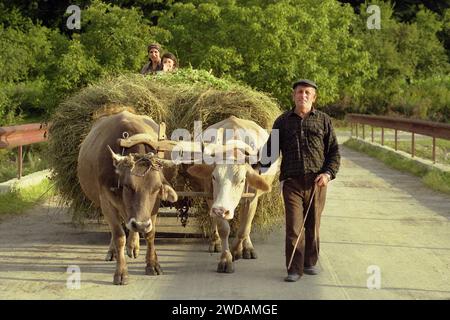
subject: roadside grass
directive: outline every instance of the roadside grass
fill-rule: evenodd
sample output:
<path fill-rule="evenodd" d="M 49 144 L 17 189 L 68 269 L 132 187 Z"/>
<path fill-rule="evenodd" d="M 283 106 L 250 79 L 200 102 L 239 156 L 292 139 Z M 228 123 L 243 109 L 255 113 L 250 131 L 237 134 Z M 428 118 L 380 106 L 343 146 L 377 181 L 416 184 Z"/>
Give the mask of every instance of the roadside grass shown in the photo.
<path fill-rule="evenodd" d="M 436 139 L 436 162 L 448 165 L 450 165 L 450 141 L 441 139 Z M 421 158 L 432 160 L 432 137 L 419 140 L 415 140 L 415 155 Z M 411 153 L 411 141 L 398 141 L 397 145 L 399 150 L 409 153 Z M 394 148 L 395 146 L 395 142 L 390 140 L 388 141 L 385 140 L 385 145 Z"/>
<path fill-rule="evenodd" d="M 47 143 L 43 142 L 23 147 L 23 174 L 24 176 L 35 172 L 43 170 L 48 168 L 47 154 Z M 0 182 L 4 182 L 17 177 L 18 172 L 17 157 L 18 155 L 17 148 L 11 149 L 0 149 Z"/>
<path fill-rule="evenodd" d="M 27 210 L 40 203 L 54 194 L 54 189 L 52 183 L 48 179 L 44 179 L 41 183 L 37 185 L 19 189 L 15 189 L 10 192 L 0 194 L 0 216 L 6 214 L 18 214 L 22 213 Z"/>
<path fill-rule="evenodd" d="M 431 168 L 425 165 L 411 159 L 408 159 L 392 151 L 384 149 L 380 147 L 374 146 L 355 139 L 349 139 L 344 144 L 345 146 L 357 151 L 362 152 L 370 156 L 378 159 L 387 165 L 393 168 L 401 171 L 410 173 L 421 178 L 424 184 L 435 190 L 450 194 L 450 172 L 445 172 L 437 169 Z"/>
<path fill-rule="evenodd" d="M 334 129 L 347 130 L 350 132 L 350 128 L 351 124 L 344 119 L 341 119 L 331 118 L 333 127 Z"/>

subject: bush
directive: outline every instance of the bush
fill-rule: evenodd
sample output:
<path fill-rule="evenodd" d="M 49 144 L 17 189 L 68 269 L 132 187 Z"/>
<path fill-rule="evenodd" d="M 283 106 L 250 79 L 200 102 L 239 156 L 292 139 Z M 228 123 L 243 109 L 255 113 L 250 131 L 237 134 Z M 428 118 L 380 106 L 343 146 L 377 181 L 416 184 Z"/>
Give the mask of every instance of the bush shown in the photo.
<path fill-rule="evenodd" d="M 421 80 L 409 85 L 405 85 L 399 93 L 393 96 L 392 101 L 392 106 L 391 111 L 414 118 L 425 119 L 442 122 L 450 122 L 450 76 L 437 76 Z"/>

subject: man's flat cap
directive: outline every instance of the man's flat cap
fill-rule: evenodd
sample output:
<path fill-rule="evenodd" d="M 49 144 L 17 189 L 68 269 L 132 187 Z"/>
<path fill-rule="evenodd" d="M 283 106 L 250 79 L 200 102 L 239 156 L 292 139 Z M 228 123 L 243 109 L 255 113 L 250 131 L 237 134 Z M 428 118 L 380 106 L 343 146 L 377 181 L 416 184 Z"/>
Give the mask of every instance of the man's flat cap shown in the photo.
<path fill-rule="evenodd" d="M 312 87 L 318 90 L 318 88 L 315 82 L 312 81 L 307 79 L 302 79 L 297 81 L 293 84 L 293 88 L 294 90 L 297 86 L 302 85 Z"/>

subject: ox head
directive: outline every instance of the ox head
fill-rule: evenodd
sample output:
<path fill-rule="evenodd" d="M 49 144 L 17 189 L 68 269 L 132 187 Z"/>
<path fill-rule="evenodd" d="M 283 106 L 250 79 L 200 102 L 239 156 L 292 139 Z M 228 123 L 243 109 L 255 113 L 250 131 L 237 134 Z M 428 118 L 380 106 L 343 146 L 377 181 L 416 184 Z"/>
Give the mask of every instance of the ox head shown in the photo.
<path fill-rule="evenodd" d="M 167 182 L 162 171 L 163 167 L 175 165 L 170 161 L 159 159 L 153 154 L 131 154 L 124 156 L 117 154 L 108 146 L 119 182 L 122 199 L 126 213 L 126 225 L 129 230 L 146 233 L 150 232 L 152 228 L 151 214 L 157 199 L 159 198 L 164 201 L 176 202 L 178 199 L 176 192 Z"/>
<path fill-rule="evenodd" d="M 210 215 L 214 217 L 219 217 L 230 221 L 234 216 L 234 212 L 242 196 L 246 182 L 255 189 L 265 192 L 269 192 L 271 187 L 264 178 L 247 163 L 240 164 L 232 163 L 225 161 L 227 163 L 209 165 L 207 164 L 197 164 L 188 168 L 188 173 L 193 176 L 198 178 L 211 180 L 213 191 L 213 203 L 211 207 Z M 229 148 L 225 146 L 225 148 L 220 147 L 211 153 L 213 156 L 215 152 L 229 151 Z M 246 156 L 250 155 L 246 147 L 239 150 L 234 149 L 236 152 L 244 150 Z"/>

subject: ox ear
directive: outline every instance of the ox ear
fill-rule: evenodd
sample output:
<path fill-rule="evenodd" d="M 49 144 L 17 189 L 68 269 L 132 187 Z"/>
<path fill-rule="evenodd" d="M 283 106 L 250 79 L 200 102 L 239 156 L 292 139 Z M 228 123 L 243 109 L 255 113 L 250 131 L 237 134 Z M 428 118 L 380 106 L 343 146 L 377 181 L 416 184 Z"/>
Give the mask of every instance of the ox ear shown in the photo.
<path fill-rule="evenodd" d="M 271 190 L 271 185 L 267 183 L 267 181 L 253 169 L 249 166 L 247 168 L 246 178 L 248 183 L 253 187 L 264 192 L 270 192 Z"/>
<path fill-rule="evenodd" d="M 187 172 L 194 177 L 205 179 L 210 179 L 214 170 L 214 166 L 203 164 L 197 164 L 192 166 L 187 169 Z"/>
<path fill-rule="evenodd" d="M 166 184 L 162 184 L 159 195 L 160 195 L 161 200 L 166 201 L 172 202 L 172 203 L 177 201 L 178 200 L 178 196 L 175 190 L 170 186 Z"/>

